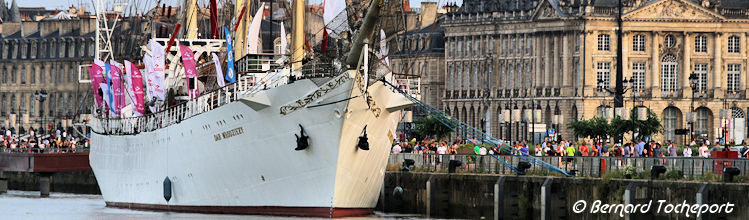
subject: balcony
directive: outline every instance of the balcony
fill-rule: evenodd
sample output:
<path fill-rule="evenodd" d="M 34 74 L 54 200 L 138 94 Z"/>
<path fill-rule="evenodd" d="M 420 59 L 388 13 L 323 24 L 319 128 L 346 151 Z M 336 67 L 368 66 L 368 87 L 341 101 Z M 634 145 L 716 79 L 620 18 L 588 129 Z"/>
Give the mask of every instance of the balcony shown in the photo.
<path fill-rule="evenodd" d="M 741 90 L 743 91 L 735 91 L 727 92 L 726 94 L 726 98 L 733 99 L 742 99 L 747 96 L 745 96 L 745 91 Z"/>
<path fill-rule="evenodd" d="M 544 96 L 546 97 L 550 97 L 552 92 L 551 88 L 544 88 Z"/>
<path fill-rule="evenodd" d="M 474 90 L 470 90 L 469 94 L 470 94 L 469 98 L 475 98 L 476 96 L 476 91 Z"/>
<path fill-rule="evenodd" d="M 553 88 L 553 96 L 555 97 L 559 97 L 560 95 L 560 88 Z"/>
<path fill-rule="evenodd" d="M 513 89 L 513 90 L 512 94 L 513 92 L 513 97 L 515 98 L 519 97 L 519 91 L 520 93 L 519 89 Z"/>
<path fill-rule="evenodd" d="M 678 89 L 674 89 L 676 90 L 662 90 L 661 93 L 662 91 L 661 97 L 664 98 L 681 98 L 682 96 L 681 97 L 682 90 Z"/>
<path fill-rule="evenodd" d="M 505 89 L 505 97 L 512 97 L 512 91 L 509 89 Z"/>
<path fill-rule="evenodd" d="M 504 97 L 503 94 L 503 90 L 501 89 L 497 89 L 496 92 L 496 97 L 500 98 L 503 97 Z"/>
<path fill-rule="evenodd" d="M 536 88 L 536 95 L 534 96 L 539 97 L 543 96 L 543 89 L 541 88 Z"/>
<path fill-rule="evenodd" d="M 461 98 L 467 98 L 467 91 L 466 90 L 462 90 L 461 93 Z"/>
<path fill-rule="evenodd" d="M 451 94 L 451 92 L 449 91 L 445 91 L 443 99 L 449 99 Z"/>

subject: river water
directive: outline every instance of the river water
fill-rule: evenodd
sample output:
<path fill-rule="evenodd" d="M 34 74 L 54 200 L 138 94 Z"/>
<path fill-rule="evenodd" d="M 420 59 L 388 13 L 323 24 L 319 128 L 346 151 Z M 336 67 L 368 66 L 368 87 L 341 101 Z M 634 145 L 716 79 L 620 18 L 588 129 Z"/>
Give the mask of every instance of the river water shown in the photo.
<path fill-rule="evenodd" d="M 45 220 L 60 219 L 168 219 L 295 219 L 297 218 L 285 217 L 257 216 L 241 215 L 197 214 L 190 213 L 158 212 L 143 211 L 105 207 L 105 203 L 101 195 L 88 195 L 51 192 L 49 198 L 39 198 L 39 191 L 8 191 L 8 193 L 0 194 L 0 219 L 41 219 Z M 352 218 L 344 218 L 353 220 L 366 219 L 391 219 L 395 218 L 408 219 L 412 219 L 419 218 L 419 216 L 410 215 L 388 214 L 375 212 L 372 216 Z M 314 218 L 302 218 L 305 219 L 316 219 Z"/>

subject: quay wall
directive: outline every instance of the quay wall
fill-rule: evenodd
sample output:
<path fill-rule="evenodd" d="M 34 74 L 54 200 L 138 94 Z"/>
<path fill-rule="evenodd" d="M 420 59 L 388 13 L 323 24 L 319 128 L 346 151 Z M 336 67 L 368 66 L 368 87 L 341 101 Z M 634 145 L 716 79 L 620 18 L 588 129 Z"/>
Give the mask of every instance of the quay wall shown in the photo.
<path fill-rule="evenodd" d="M 749 198 L 749 184 L 725 183 L 712 183 L 677 181 L 585 178 L 530 176 L 522 176 L 475 174 L 398 172 L 392 171 L 386 173 L 383 189 L 377 209 L 389 213 L 417 213 L 432 218 L 489 219 L 625 219 L 618 214 L 590 214 L 590 207 L 595 200 L 599 200 L 604 204 L 644 204 L 653 199 L 650 211 L 643 214 L 631 214 L 629 219 L 695 219 L 694 213 L 688 218 L 683 214 L 656 212 L 659 200 L 667 200 L 664 204 L 724 204 L 728 202 L 735 204 L 732 213 L 714 214 L 707 215 L 702 219 L 749 219 Z M 588 208 L 579 214 L 572 211 L 575 203 L 580 200 L 585 200 Z M 542 196 L 542 187 L 546 182 L 546 197 Z M 697 193 L 701 191 L 702 203 L 697 202 Z M 628 185 L 631 193 L 625 198 Z M 402 193 L 397 192 L 396 187 L 402 188 Z"/>
<path fill-rule="evenodd" d="M 77 171 L 75 172 L 61 172 L 55 173 L 50 176 L 50 191 L 55 192 L 86 194 L 101 194 L 96 180 L 92 171 Z M 38 174 L 26 172 L 17 172 L 5 171 L 1 173 L 3 178 L 7 180 L 7 187 L 9 190 L 38 191 L 40 187 Z"/>

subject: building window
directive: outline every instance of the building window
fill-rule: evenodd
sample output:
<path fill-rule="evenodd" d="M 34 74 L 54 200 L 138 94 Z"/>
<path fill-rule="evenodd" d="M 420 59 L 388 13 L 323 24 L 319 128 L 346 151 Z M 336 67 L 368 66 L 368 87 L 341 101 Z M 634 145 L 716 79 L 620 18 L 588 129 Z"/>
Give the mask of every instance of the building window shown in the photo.
<path fill-rule="evenodd" d="M 526 41 L 522 38 L 520 38 L 518 39 L 519 47 L 518 45 L 519 50 L 518 48 L 518 53 L 522 54 L 523 53 L 525 52 L 524 45 L 525 47 L 524 42 Z"/>
<path fill-rule="evenodd" d="M 739 64 L 728 64 L 727 67 L 727 91 L 730 93 L 736 93 L 740 91 L 740 75 L 741 71 L 740 69 L 741 65 Z"/>
<path fill-rule="evenodd" d="M 532 50 L 532 37 L 530 36 L 529 35 L 526 39 L 526 54 L 531 54 Z"/>
<path fill-rule="evenodd" d="M 510 40 L 509 50 L 509 54 L 514 54 L 515 52 L 515 46 L 516 40 L 515 42 L 515 37 L 511 37 Z"/>
<path fill-rule="evenodd" d="M 669 107 L 664 110 L 664 129 L 663 136 L 664 134 L 663 140 L 668 140 L 672 141 L 677 140 L 676 137 L 675 131 L 678 127 L 679 110 L 675 107 Z"/>
<path fill-rule="evenodd" d="M 740 53 L 740 37 L 735 35 L 728 37 L 728 52 L 731 53 Z"/>
<path fill-rule="evenodd" d="M 471 55 L 472 45 L 472 40 L 470 39 L 468 39 L 466 45 L 465 52 L 465 56 L 469 56 Z"/>
<path fill-rule="evenodd" d="M 703 108 L 698 108 L 696 111 L 696 115 L 697 119 L 695 125 L 695 132 L 694 132 L 697 137 L 707 137 L 709 133 L 710 121 L 710 119 L 711 113 L 709 109 L 702 107 Z"/>
<path fill-rule="evenodd" d="M 707 82 L 708 64 L 695 64 L 694 68 L 694 72 L 697 78 L 697 83 L 695 87 L 696 91 L 695 92 L 703 94 L 707 91 L 707 86 L 708 80 Z"/>
<path fill-rule="evenodd" d="M 15 66 L 10 67 L 12 68 L 10 75 L 10 80 L 13 84 L 18 83 L 18 79 L 16 74 L 17 70 Z"/>
<path fill-rule="evenodd" d="M 462 41 L 459 40 L 457 43 L 457 55 L 455 56 L 461 56 L 462 54 Z"/>
<path fill-rule="evenodd" d="M 598 50 L 601 51 L 610 51 L 610 35 L 606 34 L 599 34 L 598 37 Z"/>
<path fill-rule="evenodd" d="M 596 108 L 596 116 L 601 118 L 605 118 L 607 119 L 611 117 L 611 107 L 607 106 L 600 106 Z"/>
<path fill-rule="evenodd" d="M 27 81 L 27 74 L 25 66 L 23 67 L 22 67 L 20 75 L 21 77 L 20 82 L 22 85 L 27 83 L 26 79 Z"/>
<path fill-rule="evenodd" d="M 663 94 L 666 95 L 670 94 L 675 93 L 678 87 L 678 66 L 677 59 L 675 55 L 670 54 L 665 56 L 662 60 L 661 83 L 662 87 L 661 89 Z"/>
<path fill-rule="evenodd" d="M 502 54 L 504 54 L 502 55 L 507 54 L 507 39 L 505 36 L 502 40 Z"/>
<path fill-rule="evenodd" d="M 702 35 L 700 36 L 696 36 L 694 46 L 695 44 L 695 52 L 698 53 L 706 53 L 708 45 L 707 44 L 707 36 Z"/>
<path fill-rule="evenodd" d="M 495 40 L 493 37 L 489 37 L 488 39 L 489 43 L 489 46 L 488 51 L 490 55 L 493 54 L 494 50 Z"/>
<path fill-rule="evenodd" d="M 1 68 L 2 68 L 2 82 L 3 84 L 7 84 L 8 82 L 8 75 L 7 70 L 3 67 L 0 67 Z"/>
<path fill-rule="evenodd" d="M 580 38 L 581 38 L 579 34 L 575 34 L 574 37 L 575 35 L 574 44 L 574 50 L 576 53 L 580 51 L 580 44 L 581 46 L 580 41 L 581 41 Z"/>
<path fill-rule="evenodd" d="M 610 89 L 610 81 L 611 67 L 611 63 L 609 62 L 598 62 L 597 65 L 597 81 L 603 83 L 602 87 L 599 87 L 599 89 L 607 90 Z"/>
<path fill-rule="evenodd" d="M 676 42 L 676 40 L 674 36 L 669 34 L 670 35 L 666 35 L 664 39 L 664 44 L 665 46 L 670 48 L 675 46 Z"/>
<path fill-rule="evenodd" d="M 645 35 L 639 34 L 633 36 L 633 51 L 640 52 L 645 52 Z"/>
<path fill-rule="evenodd" d="M 632 84 L 633 92 L 637 93 L 641 93 L 645 89 L 646 71 L 646 63 L 644 62 L 635 62 L 637 63 L 633 63 L 632 70 L 633 68 L 633 74 L 632 78 L 633 82 Z"/>
<path fill-rule="evenodd" d="M 479 48 L 481 44 L 481 39 L 479 38 L 480 39 L 475 39 L 474 46 L 474 52 L 474 56 L 478 56 L 480 55 L 479 51 L 480 52 Z"/>
<path fill-rule="evenodd" d="M 23 113 L 25 112 L 26 108 L 26 97 L 24 93 L 21 93 L 19 96 L 19 103 L 20 105 L 18 107 L 19 111 L 18 112 L 19 116 Z M 19 118 L 18 120 L 20 120 Z"/>
<path fill-rule="evenodd" d="M 72 83 L 75 82 L 75 78 L 76 74 L 75 69 L 72 65 L 70 68 L 70 74 L 68 76 L 68 83 Z"/>
<path fill-rule="evenodd" d="M 15 94 L 11 94 L 10 99 L 10 113 L 12 114 L 16 113 L 16 107 L 17 109 L 16 103 L 15 96 L 16 98 Z"/>
<path fill-rule="evenodd" d="M 0 105 L 0 116 L 6 116 L 6 110 L 7 102 L 6 95 L 4 94 L 2 94 L 2 105 Z"/>

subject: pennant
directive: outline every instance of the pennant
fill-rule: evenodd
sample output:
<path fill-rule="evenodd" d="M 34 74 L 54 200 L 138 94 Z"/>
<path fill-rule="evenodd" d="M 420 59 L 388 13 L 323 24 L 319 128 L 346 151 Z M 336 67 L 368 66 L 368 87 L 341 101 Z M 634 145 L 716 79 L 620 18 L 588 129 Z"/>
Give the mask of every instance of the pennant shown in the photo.
<path fill-rule="evenodd" d="M 230 83 L 234 83 L 236 81 L 235 78 L 234 65 L 233 48 L 231 40 L 231 34 L 229 30 L 225 27 L 224 28 L 226 37 L 227 45 L 227 71 L 225 76 L 225 80 Z"/>
<path fill-rule="evenodd" d="M 191 49 L 187 46 L 183 45 L 179 45 L 182 60 L 185 73 L 186 80 L 189 98 L 196 98 L 199 96 L 199 92 L 197 80 L 197 75 L 196 64 L 194 59 L 194 55 Z"/>
<path fill-rule="evenodd" d="M 121 115 L 121 111 L 125 104 L 125 92 L 123 86 L 123 77 L 122 72 L 121 65 L 115 61 L 110 60 L 111 76 L 111 94 L 113 94 L 114 116 L 117 117 Z"/>
<path fill-rule="evenodd" d="M 285 55 L 287 52 L 288 43 L 287 40 L 284 23 L 282 22 L 281 21 L 280 43 L 281 47 L 280 52 L 280 54 Z"/>
<path fill-rule="evenodd" d="M 321 53 L 325 54 L 324 53 L 326 52 L 328 44 L 328 39 L 329 35 L 328 34 L 327 29 L 323 29 L 322 43 L 321 46 Z"/>
<path fill-rule="evenodd" d="M 386 66 L 389 66 L 389 64 L 388 50 L 387 46 L 386 35 L 384 31 L 384 30 L 381 29 L 380 36 L 380 55 L 381 55 L 380 59 L 382 59 Z"/>
<path fill-rule="evenodd" d="M 214 63 L 216 71 L 217 81 L 217 82 L 220 87 L 224 87 L 225 85 L 223 74 L 220 61 L 218 57 L 215 53 L 211 53 Z"/>
<path fill-rule="evenodd" d="M 145 114 L 145 107 L 143 89 L 143 79 L 142 75 L 140 71 L 134 63 L 130 63 L 130 66 L 131 74 L 129 74 L 131 78 L 131 85 L 133 94 L 134 112 L 135 116 L 140 116 Z"/>
<path fill-rule="evenodd" d="M 88 68 L 89 74 L 89 78 L 90 78 L 95 100 L 95 102 L 96 106 L 100 109 L 104 108 L 104 106 L 103 95 L 106 93 L 99 93 L 100 89 L 100 83 L 104 83 L 104 79 L 102 75 L 103 70 L 101 66 L 97 65 L 96 62 L 92 62 L 91 67 Z"/>
<path fill-rule="evenodd" d="M 106 76 L 107 82 L 106 80 L 107 86 L 107 94 L 106 92 L 108 101 L 107 103 L 109 107 L 109 115 L 115 115 L 114 97 L 113 90 L 112 73 L 112 68 L 110 63 L 105 63 L 105 70 Z"/>

